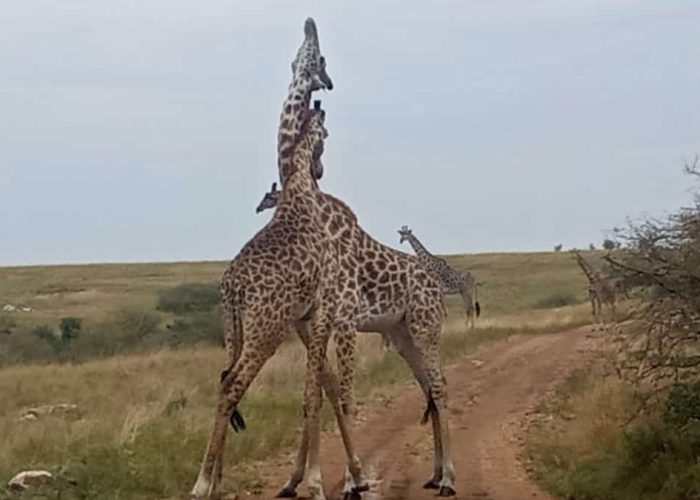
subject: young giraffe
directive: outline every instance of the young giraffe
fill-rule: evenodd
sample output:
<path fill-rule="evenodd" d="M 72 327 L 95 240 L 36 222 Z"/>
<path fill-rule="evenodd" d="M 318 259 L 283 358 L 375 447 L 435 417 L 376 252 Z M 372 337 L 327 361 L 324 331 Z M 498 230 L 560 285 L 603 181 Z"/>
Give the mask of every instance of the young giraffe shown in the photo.
<path fill-rule="evenodd" d="M 298 107 L 293 112 L 305 117 L 294 145 L 280 144 L 280 150 L 285 152 L 280 171 L 283 187 L 279 209 L 271 221 L 246 244 L 221 278 L 229 364 L 222 377 L 215 424 L 192 496 L 198 499 L 219 495 L 226 427 L 243 395 L 267 359 L 274 353 L 290 327 L 295 326 L 307 349 L 307 371 L 304 403 L 306 420 L 305 433 L 308 438 L 309 489 L 314 500 L 324 500 L 318 456 L 320 436 L 319 419 L 322 373 L 325 369 L 325 352 L 337 298 L 332 295 L 338 279 L 336 274 L 337 266 L 324 228 L 320 223 L 317 184 L 312 172 L 320 171 L 320 159 L 326 134 L 324 126 L 325 112 Z M 305 41 L 296 59 L 294 84 L 289 92 L 310 93 L 315 84 L 310 76 L 307 57 L 319 55 L 315 25 L 308 19 L 305 28 Z M 353 483 L 358 485 L 362 481 L 359 463 L 353 453 L 340 407 L 329 376 L 325 376 L 323 381 L 334 409 L 348 455 L 348 469 Z M 310 45 L 315 46 L 315 51 L 305 50 Z"/>
<path fill-rule="evenodd" d="M 474 328 L 475 317 L 480 317 L 481 309 L 477 294 L 477 285 L 471 273 L 458 270 L 452 267 L 443 259 L 435 256 L 430 253 L 407 226 L 403 226 L 398 232 L 400 236 L 400 244 L 407 240 L 411 245 L 421 263 L 426 269 L 441 285 L 444 294 L 459 294 L 463 299 L 466 315 L 467 327 Z"/>
<path fill-rule="evenodd" d="M 341 378 L 341 399 L 345 408 L 351 404 L 356 332 L 380 332 L 394 344 L 411 369 L 427 400 L 427 408 L 422 421 L 432 420 L 434 439 L 434 475 L 423 487 L 431 489 L 439 489 L 439 496 L 454 496 L 454 471 L 449 448 L 449 434 L 446 416 L 447 390 L 440 359 L 439 342 L 445 311 L 439 284 L 428 274 L 415 257 L 388 247 L 376 241 L 361 228 L 352 210 L 340 200 L 326 193 L 321 193 L 322 218 L 332 242 L 344 249 L 341 253 L 342 290 L 343 302 L 340 316 L 333 329 Z M 296 460 L 294 473 L 278 496 L 296 497 L 296 487 L 303 479 L 307 437 L 303 435 Z M 279 205 L 280 193 L 273 182 L 271 191 L 265 195 L 256 209 L 257 213 Z"/>
<path fill-rule="evenodd" d="M 574 249 L 572 252 L 575 256 L 578 264 L 588 279 L 588 291 L 595 323 L 604 326 L 602 309 L 602 305 L 605 304 L 609 306 L 612 312 L 613 320 L 616 315 L 616 306 L 618 286 L 614 279 L 604 276 L 602 272 L 596 269 L 584 259 L 580 252 Z"/>

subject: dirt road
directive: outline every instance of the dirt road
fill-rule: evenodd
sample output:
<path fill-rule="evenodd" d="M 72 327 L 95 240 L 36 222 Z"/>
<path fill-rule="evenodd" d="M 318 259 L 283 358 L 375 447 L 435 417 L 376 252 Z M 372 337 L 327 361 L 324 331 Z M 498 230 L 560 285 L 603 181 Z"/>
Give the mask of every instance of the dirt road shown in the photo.
<path fill-rule="evenodd" d="M 561 382 L 574 367 L 583 363 L 596 349 L 599 337 L 590 335 L 588 327 L 565 333 L 536 336 L 519 336 L 493 345 L 447 369 L 452 449 L 457 477 L 455 498 L 488 500 L 551 499 L 528 476 L 520 459 L 522 454 L 521 437 L 523 424 L 532 408 Z M 423 400 L 416 385 L 402 391 L 383 407 L 359 418 L 352 431 L 366 472 L 373 482 L 372 490 L 362 495 L 363 500 L 419 500 L 436 498 L 435 491 L 422 489 L 422 484 L 430 477 L 432 470 L 431 426 L 420 426 L 419 421 L 424 408 Z M 331 434 L 324 436 L 322 444 L 323 473 L 329 498 L 338 498 L 344 469 L 342 446 L 338 436 Z M 270 487 L 257 498 L 272 498 L 291 470 L 288 464 L 280 462 L 266 473 Z M 305 488 L 300 485 L 299 493 L 303 499 Z"/>

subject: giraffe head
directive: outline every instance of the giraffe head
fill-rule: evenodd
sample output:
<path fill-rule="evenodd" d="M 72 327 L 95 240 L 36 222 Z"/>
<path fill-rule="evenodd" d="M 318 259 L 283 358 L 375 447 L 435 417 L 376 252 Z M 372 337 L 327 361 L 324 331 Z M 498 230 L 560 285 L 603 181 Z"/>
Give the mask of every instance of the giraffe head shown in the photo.
<path fill-rule="evenodd" d="M 398 229 L 398 233 L 400 236 L 400 244 L 409 239 L 412 235 L 412 230 L 408 228 L 408 226 L 403 225 L 399 231 Z"/>
<path fill-rule="evenodd" d="M 260 213 L 268 209 L 275 208 L 279 201 L 281 191 L 277 189 L 277 183 L 273 181 L 270 191 L 265 194 L 256 209 L 256 213 Z"/>
<path fill-rule="evenodd" d="M 310 91 L 322 89 L 332 90 L 333 86 L 332 79 L 327 75 L 325 59 L 321 54 L 317 30 L 315 23 L 312 18 L 308 18 L 305 23 L 304 29 L 305 37 L 304 41 L 298 51 L 296 57 L 292 63 L 292 69 L 295 80 L 299 79 L 309 82 L 311 86 Z"/>

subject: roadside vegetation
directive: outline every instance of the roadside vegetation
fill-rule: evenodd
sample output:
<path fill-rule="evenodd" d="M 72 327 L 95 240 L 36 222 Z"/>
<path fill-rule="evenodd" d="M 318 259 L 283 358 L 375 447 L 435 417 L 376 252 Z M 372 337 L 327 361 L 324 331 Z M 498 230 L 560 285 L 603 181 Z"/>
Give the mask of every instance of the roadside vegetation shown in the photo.
<path fill-rule="evenodd" d="M 630 312 L 632 321 L 614 328 L 605 355 L 591 368 L 574 374 L 554 398 L 539 409 L 530 428 L 528 446 L 534 473 L 551 492 L 561 497 L 579 500 L 688 500 L 700 498 L 700 198 L 696 196 L 692 205 L 664 218 L 641 221 L 617 231 L 618 240 L 625 245 L 605 258 L 610 268 L 625 284 L 636 305 Z M 697 181 L 700 177 L 696 162 L 686 170 Z"/>

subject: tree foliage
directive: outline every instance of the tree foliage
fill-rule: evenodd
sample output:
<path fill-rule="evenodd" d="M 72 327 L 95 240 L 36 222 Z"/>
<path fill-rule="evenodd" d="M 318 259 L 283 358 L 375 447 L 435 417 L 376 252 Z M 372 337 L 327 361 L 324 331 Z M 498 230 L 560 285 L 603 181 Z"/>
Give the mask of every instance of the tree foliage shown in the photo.
<path fill-rule="evenodd" d="M 629 223 L 626 228 L 616 230 L 618 238 L 625 242 L 625 250 L 605 257 L 613 269 L 623 277 L 627 289 L 632 290 L 639 303 L 634 312 L 635 317 L 640 320 L 643 327 L 643 334 L 630 336 L 624 346 L 626 354 L 620 370 L 640 381 L 648 382 L 660 389 L 670 387 L 674 384 L 697 379 L 700 366 L 700 197 L 696 192 L 692 204 L 664 218 L 648 219 L 635 223 Z M 685 169 L 696 183 L 700 180 L 696 161 Z"/>

